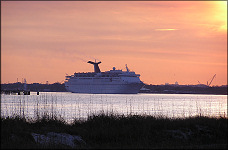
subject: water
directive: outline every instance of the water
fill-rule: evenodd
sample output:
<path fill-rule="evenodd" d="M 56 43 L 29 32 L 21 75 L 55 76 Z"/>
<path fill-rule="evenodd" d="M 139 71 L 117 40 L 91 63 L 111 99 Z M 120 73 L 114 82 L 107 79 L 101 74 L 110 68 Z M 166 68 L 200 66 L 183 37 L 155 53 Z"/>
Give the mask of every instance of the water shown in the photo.
<path fill-rule="evenodd" d="M 179 94 L 108 94 L 80 94 L 65 92 L 40 92 L 40 95 L 36 95 L 36 92 L 31 92 L 31 95 L 9 95 L 1 94 L 1 116 L 5 117 L 10 116 L 19 115 L 28 118 L 36 118 L 43 115 L 56 116 L 64 118 L 68 123 L 72 122 L 75 118 L 80 119 L 86 119 L 89 115 L 94 114 L 98 114 L 102 112 L 107 113 L 122 114 L 126 115 L 133 114 L 144 115 L 163 116 L 171 118 L 180 118 L 199 115 L 206 116 L 223 116 L 227 117 L 227 95 L 213 95 Z"/>

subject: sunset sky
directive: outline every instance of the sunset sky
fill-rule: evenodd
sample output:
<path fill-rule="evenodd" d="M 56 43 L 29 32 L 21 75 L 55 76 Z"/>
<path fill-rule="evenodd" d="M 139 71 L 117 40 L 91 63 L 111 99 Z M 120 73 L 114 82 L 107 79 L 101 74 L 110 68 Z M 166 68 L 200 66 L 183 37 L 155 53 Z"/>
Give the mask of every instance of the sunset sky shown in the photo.
<path fill-rule="evenodd" d="M 177 81 L 180 85 L 187 84 L 206 84 L 216 73 L 216 77 L 211 85 L 227 85 L 227 1 L 114 1 L 89 1 L 85 2 L 81 1 L 17 1 L 1 1 L 1 83 L 12 83 L 17 82 L 17 77 L 20 82 L 26 77 L 27 83 L 48 83 L 63 82 L 66 74 L 72 75 L 75 72 L 93 72 L 93 65 L 86 63 L 89 60 L 93 61 L 96 59 L 102 62 L 100 66 L 101 71 L 108 71 L 114 67 L 125 70 L 125 64 L 127 64 L 130 70 L 142 75 L 139 77 L 144 83 L 151 84 L 163 84 L 168 83 L 173 84 Z"/>

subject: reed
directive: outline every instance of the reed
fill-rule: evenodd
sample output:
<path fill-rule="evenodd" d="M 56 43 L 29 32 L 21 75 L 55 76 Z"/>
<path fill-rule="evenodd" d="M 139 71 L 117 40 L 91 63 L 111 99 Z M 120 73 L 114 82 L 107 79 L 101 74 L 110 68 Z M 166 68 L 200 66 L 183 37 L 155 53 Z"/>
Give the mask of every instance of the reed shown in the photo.
<path fill-rule="evenodd" d="M 162 116 L 140 115 L 127 115 L 101 112 L 97 114 L 91 114 L 87 119 L 83 120 L 75 119 L 73 123 L 69 124 L 64 119 L 57 116 L 40 116 L 40 118 L 36 120 L 31 120 L 23 118 L 19 116 L 1 118 L 1 148 L 43 148 L 41 149 L 50 148 L 70 148 L 63 145 L 49 145 L 43 146 L 35 143 L 30 133 L 35 133 L 44 134 L 50 132 L 65 133 L 73 135 L 80 135 L 87 144 L 83 147 L 79 147 L 88 149 L 107 148 L 127 149 L 136 148 L 208 148 L 210 145 L 216 148 L 227 148 L 227 122 L 228 118 L 220 117 L 212 117 L 198 116 L 182 118 L 169 118 Z M 18 138 L 11 138 L 16 137 Z"/>

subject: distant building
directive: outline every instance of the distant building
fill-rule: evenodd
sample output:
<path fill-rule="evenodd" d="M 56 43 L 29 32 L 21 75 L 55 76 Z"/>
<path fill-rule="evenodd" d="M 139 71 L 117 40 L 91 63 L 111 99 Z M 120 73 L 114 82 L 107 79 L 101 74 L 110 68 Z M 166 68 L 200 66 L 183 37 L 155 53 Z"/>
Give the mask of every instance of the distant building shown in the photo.
<path fill-rule="evenodd" d="M 143 87 L 139 90 L 142 92 L 150 92 L 150 89 Z"/>
<path fill-rule="evenodd" d="M 31 83 L 34 85 L 39 85 L 39 83 Z"/>
<path fill-rule="evenodd" d="M 198 87 L 209 87 L 207 85 L 203 84 L 198 84 L 194 86 Z"/>

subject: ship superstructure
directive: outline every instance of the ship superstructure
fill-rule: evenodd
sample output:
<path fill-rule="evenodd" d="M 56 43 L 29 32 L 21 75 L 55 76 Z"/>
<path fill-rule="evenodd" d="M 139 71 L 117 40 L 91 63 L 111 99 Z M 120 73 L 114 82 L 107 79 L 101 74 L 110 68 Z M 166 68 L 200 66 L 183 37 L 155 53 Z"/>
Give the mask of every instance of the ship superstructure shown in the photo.
<path fill-rule="evenodd" d="M 94 66 L 94 72 L 80 73 L 74 73 L 74 74 L 70 76 L 66 76 L 65 86 L 68 91 L 75 93 L 82 93 L 103 94 L 135 94 L 139 92 L 139 90 L 144 86 L 143 82 L 139 80 L 140 75 L 132 71 L 130 71 L 126 64 L 126 71 L 118 70 L 117 70 L 114 66 L 112 70 L 103 72 L 100 71 L 98 64 L 102 63 L 100 62 L 96 62 L 88 61 L 87 63 L 93 64 Z"/>

